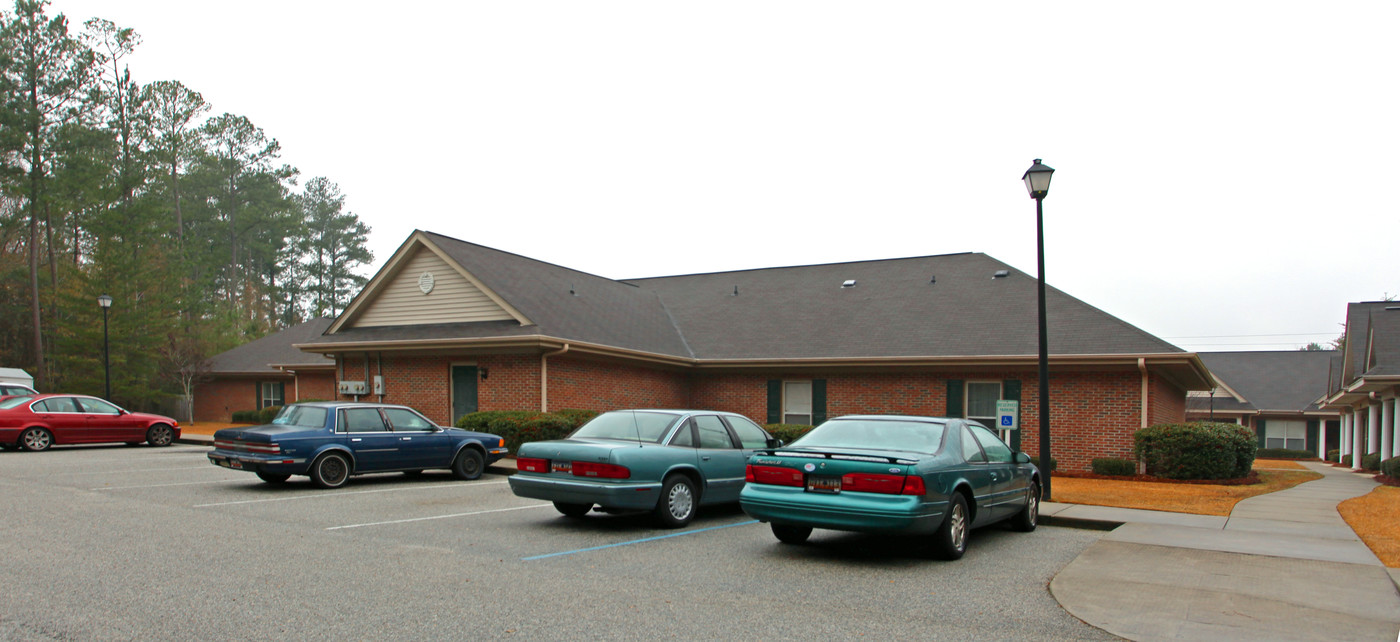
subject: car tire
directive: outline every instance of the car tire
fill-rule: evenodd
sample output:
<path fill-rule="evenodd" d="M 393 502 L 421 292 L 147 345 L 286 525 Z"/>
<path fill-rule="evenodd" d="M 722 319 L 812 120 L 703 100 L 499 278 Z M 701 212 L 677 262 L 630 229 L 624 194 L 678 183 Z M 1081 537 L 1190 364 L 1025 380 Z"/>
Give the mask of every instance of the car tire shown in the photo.
<path fill-rule="evenodd" d="M 1026 504 L 1009 522 L 1010 527 L 1015 531 L 1026 532 L 1034 531 L 1037 527 L 1040 498 L 1040 488 L 1038 483 L 1031 482 Z"/>
<path fill-rule="evenodd" d="M 171 445 L 174 440 L 174 431 L 172 427 L 166 424 L 154 424 L 148 430 L 146 436 L 146 442 L 152 446 L 163 447 Z"/>
<path fill-rule="evenodd" d="M 332 489 L 342 487 L 348 480 L 351 470 L 349 458 L 338 452 L 330 452 L 323 455 L 315 460 L 310 469 L 310 477 L 315 486 L 325 489 Z"/>
<path fill-rule="evenodd" d="M 278 474 L 262 472 L 257 472 L 256 474 L 262 481 L 273 484 L 278 484 L 285 483 L 292 476 L 289 474 Z"/>
<path fill-rule="evenodd" d="M 935 559 L 956 560 L 962 557 L 965 552 L 970 525 L 966 502 L 961 493 L 953 492 L 950 497 L 948 510 L 943 521 L 933 535 L 929 552 Z"/>
<path fill-rule="evenodd" d="M 592 504 L 571 503 L 559 502 L 555 501 L 553 504 L 557 511 L 566 516 L 572 518 L 580 518 L 585 516 L 592 510 Z"/>
<path fill-rule="evenodd" d="M 685 475 L 675 474 L 666 478 L 662 485 L 660 498 L 653 514 L 663 528 L 679 528 L 688 524 L 694 517 L 698 502 L 694 483 Z"/>
<path fill-rule="evenodd" d="M 776 538 L 783 543 L 787 544 L 798 545 L 805 543 L 809 537 L 813 529 L 810 527 L 805 527 L 773 523 L 770 525 L 773 533 Z"/>
<path fill-rule="evenodd" d="M 18 442 L 21 448 L 30 451 L 40 451 L 47 450 L 53 443 L 53 438 L 51 433 L 45 429 L 41 428 L 31 428 L 22 432 Z"/>
<path fill-rule="evenodd" d="M 475 480 L 480 478 L 484 470 L 485 460 L 481 452 L 468 446 L 462 450 L 454 461 L 452 468 L 453 473 L 459 480 Z"/>

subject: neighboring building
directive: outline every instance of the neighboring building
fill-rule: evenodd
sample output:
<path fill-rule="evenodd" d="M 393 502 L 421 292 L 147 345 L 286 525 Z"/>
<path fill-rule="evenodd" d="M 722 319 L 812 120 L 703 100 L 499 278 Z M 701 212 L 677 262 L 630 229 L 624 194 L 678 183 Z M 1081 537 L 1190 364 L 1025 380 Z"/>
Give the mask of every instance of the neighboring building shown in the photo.
<path fill-rule="evenodd" d="M 1283 448 L 1312 451 L 1324 458 L 1327 450 L 1338 448 L 1341 413 L 1334 409 L 1323 409 L 1318 406 L 1319 391 L 1326 389 L 1330 365 L 1336 351 L 1254 351 L 1250 352 L 1203 352 L 1198 354 L 1218 384 L 1213 391 L 1193 392 L 1188 394 L 1187 419 L 1193 421 L 1213 421 L 1235 423 L 1251 428 L 1257 435 L 1259 448 Z"/>
<path fill-rule="evenodd" d="M 626 280 L 612 280 L 436 234 L 416 230 L 326 331 L 295 346 L 334 359 L 335 380 L 358 395 L 413 406 L 443 424 L 475 410 L 658 407 L 699 407 L 738 412 L 762 423 L 817 423 L 830 416 L 855 413 L 899 413 L 992 419 L 997 399 L 1021 400 L 1020 426 L 1008 439 L 1031 454 L 1038 451 L 1036 279 L 983 254 L 973 253 Z M 1209 390 L 1211 377 L 1199 358 L 1058 290 L 1047 288 L 1054 456 L 1065 470 L 1086 470 L 1094 456 L 1131 456 L 1133 431 L 1151 424 L 1184 421 L 1187 390 Z"/>
<path fill-rule="evenodd" d="M 1381 301 L 1350 303 L 1347 311 L 1344 348 L 1339 359 L 1334 360 L 1326 394 L 1321 401 L 1322 407 L 1339 411 L 1342 419 L 1341 451 L 1343 455 L 1355 453 L 1382 453 L 1382 460 L 1400 456 L 1400 438 L 1397 434 L 1397 398 L 1400 394 L 1400 302 Z M 1360 469 L 1361 457 L 1352 457 L 1353 468 Z"/>
<path fill-rule="evenodd" d="M 297 350 L 293 345 L 303 343 L 321 335 L 331 323 L 331 319 L 323 318 L 302 323 L 235 348 L 210 359 L 206 379 L 195 385 L 193 418 L 197 422 L 228 422 L 235 411 L 251 410 L 303 400 L 330 400 L 335 398 L 335 361 L 326 357 Z"/>

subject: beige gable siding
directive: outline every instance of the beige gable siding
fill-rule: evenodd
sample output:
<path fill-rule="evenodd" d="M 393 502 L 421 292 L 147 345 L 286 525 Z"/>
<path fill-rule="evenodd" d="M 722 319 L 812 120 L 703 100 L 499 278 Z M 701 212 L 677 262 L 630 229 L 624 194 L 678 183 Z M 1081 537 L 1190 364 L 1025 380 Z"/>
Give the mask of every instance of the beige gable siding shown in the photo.
<path fill-rule="evenodd" d="M 512 320 L 512 316 L 477 287 L 430 250 L 420 249 L 368 307 L 353 323 L 351 327 L 392 326 L 504 320 Z M 423 294 L 419 286 L 419 277 L 426 272 L 431 273 L 434 279 L 434 286 L 430 294 Z"/>

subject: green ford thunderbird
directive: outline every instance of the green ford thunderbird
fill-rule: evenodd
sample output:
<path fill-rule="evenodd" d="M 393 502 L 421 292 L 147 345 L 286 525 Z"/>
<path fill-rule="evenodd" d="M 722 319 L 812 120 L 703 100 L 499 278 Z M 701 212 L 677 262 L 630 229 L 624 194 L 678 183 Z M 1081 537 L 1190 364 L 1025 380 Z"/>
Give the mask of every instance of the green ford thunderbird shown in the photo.
<path fill-rule="evenodd" d="M 762 449 L 749 459 L 740 507 L 749 515 L 768 524 L 781 542 L 796 544 L 804 543 L 814 528 L 875 533 L 906 534 L 924 538 L 928 552 L 941 559 L 958 559 L 964 554 L 970 529 L 1007 520 L 1015 530 L 1034 531 L 1038 517 L 1040 473 L 1025 454 L 1010 449 L 995 433 L 975 421 L 907 416 L 846 416 L 827 421 L 786 447 Z"/>

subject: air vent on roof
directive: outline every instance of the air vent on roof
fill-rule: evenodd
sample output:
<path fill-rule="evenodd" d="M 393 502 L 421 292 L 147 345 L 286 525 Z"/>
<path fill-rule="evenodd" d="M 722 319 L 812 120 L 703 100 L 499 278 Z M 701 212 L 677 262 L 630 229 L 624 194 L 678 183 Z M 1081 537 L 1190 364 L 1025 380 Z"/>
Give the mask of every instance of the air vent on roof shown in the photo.
<path fill-rule="evenodd" d="M 738 296 L 739 294 L 739 287 L 735 284 L 733 292 L 733 296 Z"/>
<path fill-rule="evenodd" d="M 1009 276 L 1009 270 L 999 270 L 994 273 L 993 278 L 1003 278 Z"/>
<path fill-rule="evenodd" d="M 936 283 L 936 275 L 932 275 L 930 279 L 929 283 L 932 284 Z"/>
<path fill-rule="evenodd" d="M 841 288 L 854 288 L 857 284 L 857 280 L 847 280 L 842 283 Z"/>

